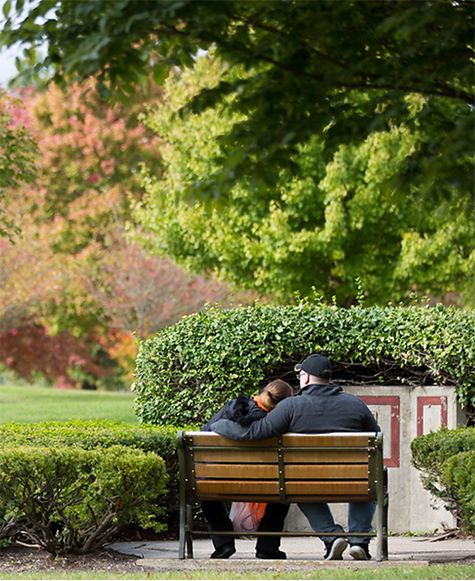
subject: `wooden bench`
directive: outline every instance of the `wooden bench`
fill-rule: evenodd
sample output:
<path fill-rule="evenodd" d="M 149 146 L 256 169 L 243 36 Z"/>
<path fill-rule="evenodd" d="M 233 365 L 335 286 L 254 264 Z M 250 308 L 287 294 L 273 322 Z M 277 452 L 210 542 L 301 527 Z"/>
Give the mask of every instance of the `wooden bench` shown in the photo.
<path fill-rule="evenodd" d="M 385 471 L 383 465 L 383 442 L 381 433 L 363 433 L 299 434 L 289 433 L 263 441 L 243 442 L 230 440 L 212 432 L 189 432 L 179 431 L 178 444 L 180 479 L 180 521 L 179 558 L 185 558 L 185 546 L 188 558 L 193 558 L 193 537 L 210 536 L 210 532 L 193 529 L 193 503 L 203 500 L 298 503 L 296 502 L 377 502 L 376 531 L 363 534 L 377 539 L 377 560 L 387 560 L 387 515 L 388 501 Z M 342 533 L 294 532 L 247 532 L 245 536 L 261 536 L 268 535 L 337 537 Z M 243 536 L 243 532 L 213 531 L 214 535 Z M 360 533 L 344 533 L 347 537 L 364 535 Z"/>

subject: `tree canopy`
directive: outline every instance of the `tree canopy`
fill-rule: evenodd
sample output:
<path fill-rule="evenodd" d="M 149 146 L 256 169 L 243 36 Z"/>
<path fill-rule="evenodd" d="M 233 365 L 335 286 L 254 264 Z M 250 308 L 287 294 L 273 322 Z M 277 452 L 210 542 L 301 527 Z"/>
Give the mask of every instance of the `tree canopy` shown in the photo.
<path fill-rule="evenodd" d="M 402 299 L 412 289 L 441 296 L 444 292 L 464 291 L 473 302 L 474 222 L 473 178 L 474 16 L 472 0 L 395 0 L 391 2 L 364 0 L 284 0 L 280 1 L 228 0 L 13 0 L 5 4 L 6 22 L 0 36 L 0 45 L 9 46 L 19 41 L 34 51 L 43 44 L 46 56 L 31 60 L 36 78 L 42 69 L 55 82 L 64 83 L 96 76 L 101 94 L 124 99 L 152 77 L 160 84 L 173 73 L 181 84 L 202 54 L 215 55 L 220 64 L 206 82 L 196 84 L 148 122 L 159 135 L 169 167 L 162 181 L 151 171 L 147 177 L 148 203 L 141 211 L 141 222 L 156 232 L 155 247 L 174 256 L 198 271 L 209 271 L 286 301 L 297 291 L 307 296 L 313 287 L 327 297 L 335 294 L 342 304 L 354 301 L 356 276 L 377 302 Z"/>
<path fill-rule="evenodd" d="M 202 195 L 219 196 L 244 175 L 254 189 L 276 180 L 279 169 L 292 166 L 292 154 L 298 146 L 319 134 L 328 160 L 340 145 L 362 139 L 371 133 L 402 123 L 424 128 L 424 138 L 397 175 L 407 183 L 429 190 L 435 179 L 446 185 L 473 190 L 473 45 L 474 13 L 472 0 L 397 0 L 390 2 L 363 0 L 332 1 L 288 0 L 277 2 L 257 2 L 250 0 L 88 0 L 12 0 L 5 4 L 6 21 L 0 41 L 4 47 L 19 41 L 32 49 L 46 44 L 46 54 L 35 68 L 47 67 L 54 81 L 81 79 L 98 74 L 103 93 L 130 94 L 152 69 L 157 80 L 163 80 L 173 68 L 191 65 L 199 51 L 216 47 L 217 55 L 231 65 L 244 65 L 247 74 L 198 93 L 187 106 L 197 110 L 222 102 L 229 93 L 236 97 L 227 104 L 233 111 L 245 114 L 245 119 L 234 124 L 220 139 L 227 162 L 207 180 L 193 185 Z M 422 105 L 415 114 L 407 98 L 415 92 L 423 96 Z"/>
<path fill-rule="evenodd" d="M 430 197 L 420 194 L 414 185 L 403 190 L 392 187 L 393 178 L 423 138 L 420 131 L 412 131 L 404 124 L 373 133 L 359 143 L 341 146 L 330 162 L 325 162 L 322 145 L 317 135 L 307 142 L 291 160 L 299 167 L 298 177 L 282 170 L 274 187 L 253 189 L 243 180 L 213 203 L 187 197 L 189 184 L 203 181 L 218 168 L 216 160 L 221 154 L 219 139 L 235 122 L 244 120 L 223 106 L 197 114 L 175 115 L 185 103 L 203 88 L 211 88 L 224 76 L 246 75 L 237 68 L 223 72 L 223 64 L 209 52 L 206 57 L 199 57 L 192 67 L 170 77 L 164 86 L 165 101 L 146 117 L 145 123 L 159 135 L 165 170 L 160 179 L 148 170 L 144 182 L 148 194 L 136 214 L 143 226 L 154 234 L 147 238 L 147 244 L 160 253 L 167 253 L 192 270 L 210 272 L 239 286 L 256 289 L 260 294 L 288 304 L 298 294 L 303 297 L 319 295 L 330 301 L 334 296 L 340 304 L 351 304 L 359 293 L 357 278 L 372 304 L 408 300 L 411 291 L 443 297 L 452 292 L 462 293 L 466 305 L 475 302 L 473 285 L 475 224 L 470 213 L 470 195 L 464 195 L 454 188 L 445 191 L 434 182 Z M 411 105 L 416 111 L 421 105 L 421 96 L 412 95 Z"/>

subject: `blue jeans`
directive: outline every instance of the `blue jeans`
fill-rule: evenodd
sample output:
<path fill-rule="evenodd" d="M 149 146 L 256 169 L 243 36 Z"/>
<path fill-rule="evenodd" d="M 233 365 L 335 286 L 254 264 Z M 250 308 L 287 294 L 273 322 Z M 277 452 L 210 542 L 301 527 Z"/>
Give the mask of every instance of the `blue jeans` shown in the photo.
<path fill-rule="evenodd" d="M 340 532 L 344 533 L 343 529 L 340 525 L 335 523 L 329 505 L 325 503 L 298 503 L 299 508 L 307 518 L 312 528 L 316 532 Z M 348 532 L 353 533 L 359 532 L 363 533 L 372 531 L 372 522 L 376 509 L 376 503 L 360 503 L 350 502 L 348 505 Z M 369 543 L 371 537 L 350 537 L 350 544 L 361 543 Z M 319 537 L 328 544 L 334 537 Z"/>

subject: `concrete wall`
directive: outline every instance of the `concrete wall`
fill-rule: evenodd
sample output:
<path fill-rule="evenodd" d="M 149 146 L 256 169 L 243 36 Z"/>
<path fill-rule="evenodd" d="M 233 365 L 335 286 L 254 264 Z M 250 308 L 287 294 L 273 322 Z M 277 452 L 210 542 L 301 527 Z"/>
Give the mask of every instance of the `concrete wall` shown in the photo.
<path fill-rule="evenodd" d="M 441 505 L 436 503 L 420 483 L 419 472 L 410 465 L 410 443 L 415 437 L 437 429 L 443 424 L 453 429 L 465 423 L 465 416 L 455 399 L 454 389 L 446 386 L 422 387 L 396 386 L 345 386 L 344 390 L 360 397 L 366 402 L 369 408 L 377 413 L 378 422 L 383 430 L 385 464 L 388 468 L 389 490 L 389 530 L 393 532 L 423 531 L 441 528 L 443 524 L 450 527 L 455 526 L 455 519 Z M 310 530 L 307 520 L 296 506 L 292 506 L 287 519 L 286 530 Z M 346 505 L 333 504 L 332 509 L 336 520 L 346 528 Z"/>

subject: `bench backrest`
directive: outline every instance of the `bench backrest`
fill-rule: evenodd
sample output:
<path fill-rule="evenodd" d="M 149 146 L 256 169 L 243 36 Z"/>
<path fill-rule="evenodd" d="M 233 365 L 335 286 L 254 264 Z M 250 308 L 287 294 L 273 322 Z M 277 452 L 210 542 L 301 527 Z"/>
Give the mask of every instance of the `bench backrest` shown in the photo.
<path fill-rule="evenodd" d="M 260 502 L 365 502 L 376 500 L 378 482 L 382 486 L 383 476 L 382 433 L 367 433 L 296 434 L 290 433 L 263 441 L 251 442 L 240 442 L 227 439 L 213 432 L 179 432 L 178 439 L 180 462 L 180 477 L 189 501 L 204 500 L 238 500 Z"/>

